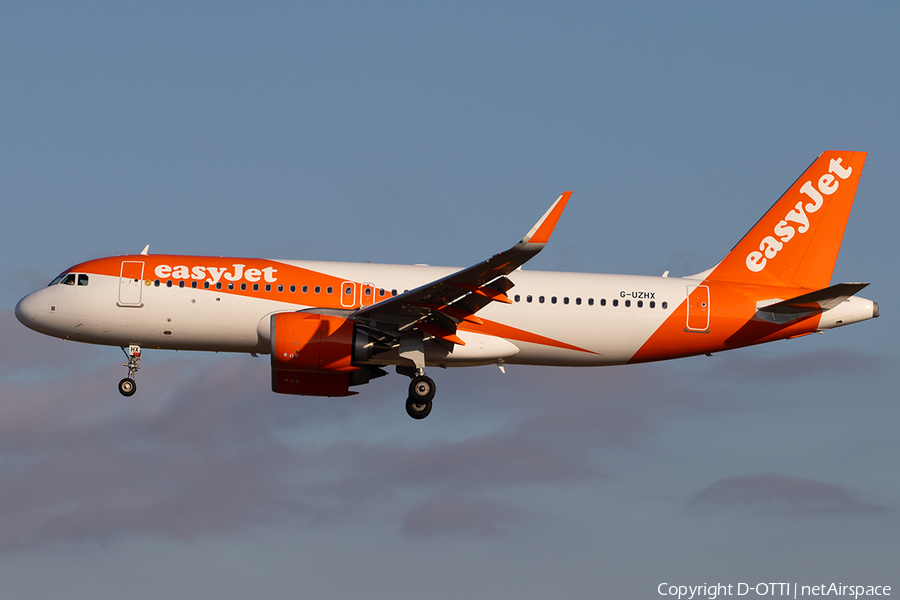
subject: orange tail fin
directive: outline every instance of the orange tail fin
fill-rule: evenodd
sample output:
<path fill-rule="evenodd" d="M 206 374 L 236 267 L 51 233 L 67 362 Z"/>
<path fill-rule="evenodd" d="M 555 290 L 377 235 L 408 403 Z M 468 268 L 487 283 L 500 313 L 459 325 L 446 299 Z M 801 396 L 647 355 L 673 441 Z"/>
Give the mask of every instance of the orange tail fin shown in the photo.
<path fill-rule="evenodd" d="M 829 285 L 866 156 L 866 152 L 850 152 L 828 151 L 820 155 L 804 173 L 711 272 L 707 279 L 819 289 Z"/>

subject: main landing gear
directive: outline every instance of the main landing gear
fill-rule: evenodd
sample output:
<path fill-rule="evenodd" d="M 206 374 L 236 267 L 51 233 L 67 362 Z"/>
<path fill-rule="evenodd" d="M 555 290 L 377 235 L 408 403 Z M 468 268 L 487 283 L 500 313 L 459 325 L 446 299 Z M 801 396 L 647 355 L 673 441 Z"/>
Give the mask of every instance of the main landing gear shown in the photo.
<path fill-rule="evenodd" d="M 129 397 L 133 395 L 136 391 L 137 387 L 136 383 L 134 379 L 134 375 L 140 368 L 139 363 L 141 356 L 141 348 L 137 345 L 130 345 L 127 349 L 123 345 L 122 349 L 128 360 L 122 365 L 128 367 L 128 376 L 120 381 L 118 385 L 119 392 L 124 396 Z"/>
<path fill-rule="evenodd" d="M 435 395 L 436 389 L 434 381 L 424 373 L 424 369 L 417 369 L 411 380 L 409 387 L 409 393 L 406 402 L 406 410 L 410 417 L 418 420 L 423 419 L 429 415 L 432 409 L 432 401 Z"/>

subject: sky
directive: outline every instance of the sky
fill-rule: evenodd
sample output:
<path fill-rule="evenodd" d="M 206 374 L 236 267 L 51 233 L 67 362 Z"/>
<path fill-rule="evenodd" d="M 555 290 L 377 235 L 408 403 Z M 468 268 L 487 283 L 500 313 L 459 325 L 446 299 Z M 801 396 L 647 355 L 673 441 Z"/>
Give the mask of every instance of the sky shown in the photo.
<path fill-rule="evenodd" d="M 654 598 L 659 586 L 780 582 L 899 586 L 900 505 L 896 237 L 900 118 L 900 7 L 892 3 L 548 3 L 162 2 L 5 2 L 0 7 L 0 575 L 4 598 L 518 598 Z M 820 153 L 831 149 L 869 152 L 832 281 L 872 282 L 861 295 L 878 301 L 882 317 L 821 335 L 673 362 L 593 369 L 521 367 L 432 370 L 439 390 L 431 417 L 417 423 L 404 414 L 406 379 L 394 375 L 373 381 L 352 398 L 305 398 L 272 394 L 266 357 L 145 351 L 135 397 L 120 397 L 122 351 L 43 337 L 15 321 L 14 303 L 73 264 L 99 256 L 149 252 L 468 266 L 516 243 L 562 191 L 575 191 L 549 245 L 527 269 L 685 276 L 714 266 Z"/>

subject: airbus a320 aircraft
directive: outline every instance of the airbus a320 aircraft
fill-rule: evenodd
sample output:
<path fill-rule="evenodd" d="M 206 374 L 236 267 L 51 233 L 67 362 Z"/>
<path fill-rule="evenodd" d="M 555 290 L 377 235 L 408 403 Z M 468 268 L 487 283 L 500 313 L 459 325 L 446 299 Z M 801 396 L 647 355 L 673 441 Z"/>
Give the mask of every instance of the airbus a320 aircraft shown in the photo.
<path fill-rule="evenodd" d="M 123 347 L 129 375 L 119 382 L 119 392 L 128 397 L 136 392 L 135 376 L 143 348 L 270 354 L 273 392 L 313 396 L 345 396 L 357 393 L 349 389 L 386 374 L 389 365 L 411 379 L 405 409 L 416 420 L 430 414 L 436 386 L 424 368 L 514 364 L 564 366 L 593 366 L 638 363 L 705 354 L 810 334 L 879 316 L 878 304 L 856 295 L 867 283 L 829 283 L 867 153 L 830 151 L 821 154 L 719 264 L 705 272 L 682 278 L 555 272 L 525 271 L 520 268 L 545 246 L 572 193 L 564 192 L 517 245 L 469 268 L 187 256 L 139 254 L 95 259 L 71 267 L 45 287 L 26 296 L 16 305 L 16 317 L 29 328 L 58 338 Z"/>

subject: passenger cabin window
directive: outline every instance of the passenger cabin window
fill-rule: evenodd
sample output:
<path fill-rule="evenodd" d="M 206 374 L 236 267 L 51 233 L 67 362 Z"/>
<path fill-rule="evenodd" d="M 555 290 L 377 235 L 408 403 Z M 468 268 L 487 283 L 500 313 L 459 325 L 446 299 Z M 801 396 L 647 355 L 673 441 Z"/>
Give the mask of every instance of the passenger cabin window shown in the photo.
<path fill-rule="evenodd" d="M 89 278 L 88 275 L 84 274 L 79 274 L 77 277 L 77 285 L 80 286 L 87 286 L 89 282 Z"/>

